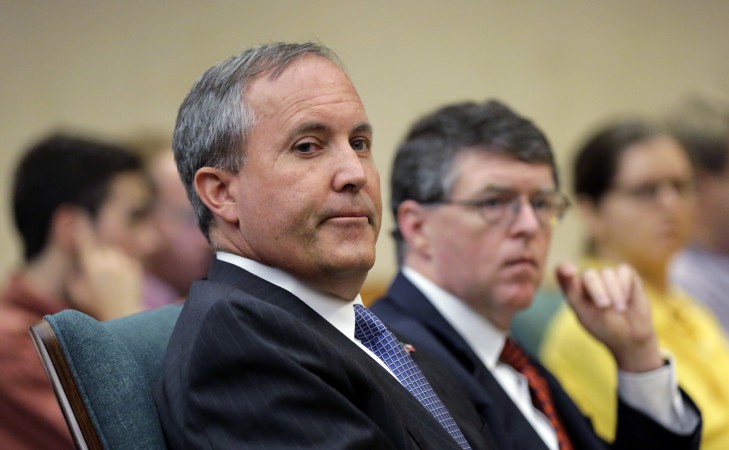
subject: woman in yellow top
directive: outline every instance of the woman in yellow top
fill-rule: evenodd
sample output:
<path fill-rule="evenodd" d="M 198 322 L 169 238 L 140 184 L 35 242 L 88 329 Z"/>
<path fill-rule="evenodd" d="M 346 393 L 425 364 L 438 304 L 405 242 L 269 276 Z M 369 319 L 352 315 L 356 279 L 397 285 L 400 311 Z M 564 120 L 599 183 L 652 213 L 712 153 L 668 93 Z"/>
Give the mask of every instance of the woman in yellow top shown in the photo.
<path fill-rule="evenodd" d="M 675 361 L 679 384 L 693 399 L 701 411 L 703 419 L 702 449 L 729 450 L 729 346 L 716 320 L 708 310 L 670 285 L 667 270 L 671 257 L 687 242 L 695 198 L 690 163 L 682 148 L 673 138 L 651 125 L 640 121 L 623 121 L 611 125 L 596 133 L 579 151 L 574 168 L 574 192 L 589 235 L 587 266 L 597 268 L 605 264 L 627 263 L 633 266 L 643 279 L 646 292 L 652 304 L 652 315 L 659 344 Z M 542 347 L 542 360 L 552 370 L 586 415 L 591 417 L 599 433 L 611 441 L 615 431 L 617 375 L 614 360 L 605 348 L 584 331 L 569 308 L 562 308 L 548 328 Z"/>

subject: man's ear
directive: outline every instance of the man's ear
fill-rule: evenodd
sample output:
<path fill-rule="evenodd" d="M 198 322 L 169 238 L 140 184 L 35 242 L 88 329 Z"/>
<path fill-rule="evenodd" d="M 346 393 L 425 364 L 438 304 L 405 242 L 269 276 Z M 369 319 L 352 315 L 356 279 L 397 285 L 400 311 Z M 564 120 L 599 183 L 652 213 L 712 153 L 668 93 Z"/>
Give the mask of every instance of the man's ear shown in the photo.
<path fill-rule="evenodd" d="M 429 243 L 424 227 L 427 211 L 422 205 L 413 200 L 405 200 L 399 206 L 397 212 L 397 220 L 399 229 L 408 247 L 408 252 L 416 252 L 420 254 L 428 254 Z"/>
<path fill-rule="evenodd" d="M 238 179 L 235 173 L 221 169 L 209 167 L 202 167 L 196 172 L 193 183 L 197 194 L 201 200 L 214 215 L 227 222 L 238 224 L 236 187 L 238 183 Z"/>

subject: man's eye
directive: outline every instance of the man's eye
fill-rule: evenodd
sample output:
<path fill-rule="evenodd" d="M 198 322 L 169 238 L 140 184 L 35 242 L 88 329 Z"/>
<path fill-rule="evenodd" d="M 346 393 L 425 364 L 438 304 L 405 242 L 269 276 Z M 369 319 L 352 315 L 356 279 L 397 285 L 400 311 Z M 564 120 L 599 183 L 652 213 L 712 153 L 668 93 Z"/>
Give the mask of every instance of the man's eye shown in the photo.
<path fill-rule="evenodd" d="M 370 146 L 368 139 L 360 138 L 352 141 L 351 144 L 352 149 L 356 151 L 362 151 L 369 150 Z"/>
<path fill-rule="evenodd" d="M 148 208 L 143 208 L 135 209 L 129 212 L 128 217 L 128 223 L 135 224 L 140 223 L 149 219 L 152 213 L 151 209 L 147 207 Z"/>
<path fill-rule="evenodd" d="M 639 186 L 633 190 L 636 197 L 650 199 L 656 197 L 659 189 L 657 185 L 648 184 L 648 185 Z"/>
<path fill-rule="evenodd" d="M 530 203 L 533 209 L 538 210 L 542 210 L 551 209 L 554 203 L 554 202 L 547 198 L 538 197 L 536 198 L 530 199 Z"/>
<path fill-rule="evenodd" d="M 486 198 L 481 200 L 479 204 L 482 208 L 489 209 L 497 209 L 501 208 L 507 204 L 508 204 L 508 200 L 500 197 L 494 197 L 490 198 Z"/>
<path fill-rule="evenodd" d="M 313 142 L 303 142 L 294 146 L 294 150 L 300 153 L 310 153 L 316 150 L 318 146 Z"/>

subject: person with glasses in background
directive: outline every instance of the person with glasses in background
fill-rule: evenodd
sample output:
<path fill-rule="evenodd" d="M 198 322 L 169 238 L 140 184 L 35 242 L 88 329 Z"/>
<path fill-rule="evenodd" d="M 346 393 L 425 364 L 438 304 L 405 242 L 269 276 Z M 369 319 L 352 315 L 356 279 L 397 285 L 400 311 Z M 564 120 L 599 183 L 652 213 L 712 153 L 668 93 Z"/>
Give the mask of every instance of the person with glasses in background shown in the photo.
<path fill-rule="evenodd" d="M 557 275 L 571 304 L 584 319 L 586 328 L 611 348 L 624 371 L 645 373 L 652 379 L 661 379 L 660 394 L 676 401 L 654 404 L 646 399 L 653 381 L 631 380 L 621 394 L 621 436 L 613 448 L 600 439 L 551 374 L 525 353 L 508 331 L 515 313 L 529 307 L 543 276 L 552 231 L 570 205 L 560 188 L 553 153 L 545 136 L 535 125 L 500 102 L 491 100 L 483 103 L 466 102 L 445 106 L 417 121 L 397 151 L 391 179 L 392 210 L 398 227 L 395 231 L 400 271 L 385 296 L 371 308 L 387 325 L 409 340 L 413 350 L 433 353 L 463 383 L 476 407 L 487 422 L 499 449 L 577 449 L 632 448 L 638 442 L 651 442 L 654 448 L 698 448 L 700 414 L 672 380 L 673 365 L 665 366 L 655 341 L 645 297 L 640 290 L 637 276 L 628 268 L 612 268 L 602 273 L 580 274 L 572 264 L 560 265 Z"/>
<path fill-rule="evenodd" d="M 695 201 L 694 177 L 689 159 L 680 144 L 664 130 L 643 120 L 628 119 L 611 123 L 594 133 L 579 150 L 574 165 L 574 186 L 576 201 L 585 223 L 588 235 L 587 256 L 583 265 L 597 271 L 609 264 L 626 263 L 634 267 L 641 278 L 652 310 L 652 321 L 659 344 L 675 363 L 678 382 L 696 403 L 703 416 L 702 449 L 729 449 L 729 385 L 725 382 L 729 369 L 729 348 L 716 319 L 710 312 L 671 284 L 668 270 L 671 259 L 689 240 Z M 565 307 L 555 317 L 546 332 L 541 354 L 543 361 L 557 376 L 567 391 L 592 419 L 600 435 L 609 440 L 615 438 L 620 426 L 613 392 L 625 382 L 623 374 L 616 376 L 615 361 L 599 342 L 578 324 L 583 320 Z"/>

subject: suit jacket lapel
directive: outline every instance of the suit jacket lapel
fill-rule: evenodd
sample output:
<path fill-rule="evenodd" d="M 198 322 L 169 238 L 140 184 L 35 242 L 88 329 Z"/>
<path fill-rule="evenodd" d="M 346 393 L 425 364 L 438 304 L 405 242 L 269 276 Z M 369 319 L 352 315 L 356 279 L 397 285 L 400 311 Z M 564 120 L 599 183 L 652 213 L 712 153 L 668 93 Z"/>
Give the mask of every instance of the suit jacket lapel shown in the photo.
<path fill-rule="evenodd" d="M 485 418 L 500 448 L 526 450 L 547 449 L 545 444 L 493 376 L 465 341 L 428 300 L 409 280 L 399 273 L 389 289 L 388 297 L 403 313 L 418 320 L 437 338 L 444 351 L 436 352 L 463 383 L 470 394 L 471 398 L 480 414 Z"/>
<path fill-rule="evenodd" d="M 404 405 L 399 408 L 407 418 L 404 422 L 410 435 L 425 448 L 446 448 L 461 449 L 430 413 L 390 374 L 332 325 L 297 297 L 289 292 L 237 266 L 215 259 L 212 265 L 208 277 L 209 281 L 230 285 L 271 304 L 280 307 L 297 316 L 302 321 L 307 323 L 346 354 L 352 365 L 360 366 L 364 372 L 372 374 L 377 383 L 392 394 L 394 403 Z M 414 428 L 409 427 L 412 422 L 418 425 Z"/>
<path fill-rule="evenodd" d="M 553 375 L 537 361 L 530 357 L 531 362 L 538 368 L 547 381 L 552 395 L 556 410 L 558 412 L 575 448 L 586 449 L 603 449 L 607 447 L 594 431 L 593 427 L 589 419 L 582 413 L 574 402 L 564 390 L 561 385 Z"/>

